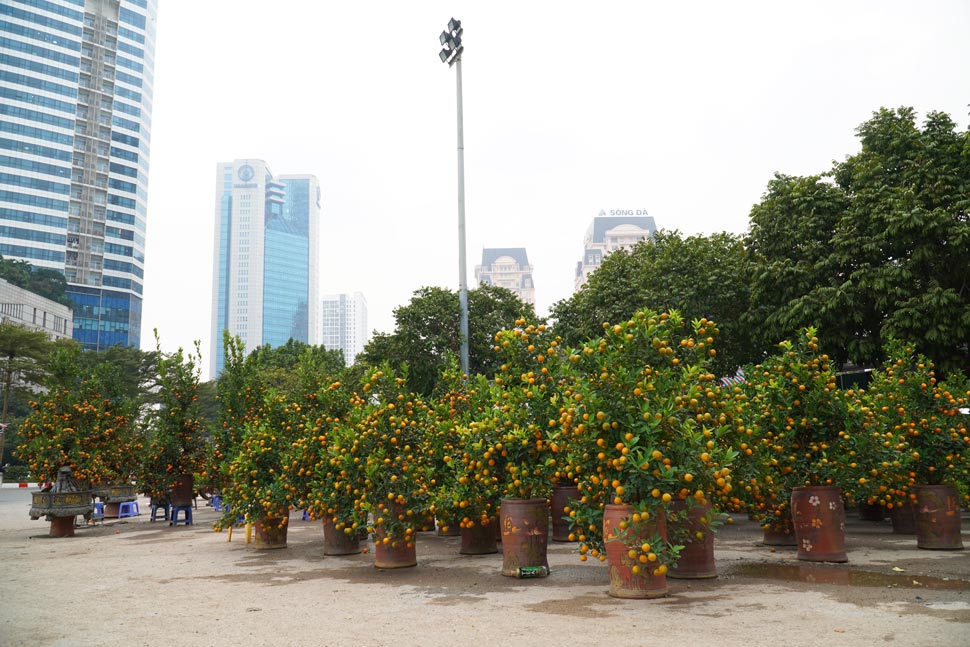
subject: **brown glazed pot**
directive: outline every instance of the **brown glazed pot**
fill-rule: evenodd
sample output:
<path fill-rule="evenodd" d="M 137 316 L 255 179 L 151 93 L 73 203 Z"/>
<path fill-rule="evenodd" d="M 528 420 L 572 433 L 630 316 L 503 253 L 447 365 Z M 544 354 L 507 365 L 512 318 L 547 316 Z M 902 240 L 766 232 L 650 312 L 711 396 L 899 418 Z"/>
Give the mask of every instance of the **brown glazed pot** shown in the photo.
<path fill-rule="evenodd" d="M 653 575 L 652 569 L 645 569 L 634 575 L 632 568 L 638 563 L 628 556 L 630 545 L 616 538 L 616 530 L 622 520 L 632 514 L 633 506 L 607 504 L 604 511 L 603 522 L 603 534 L 610 579 L 609 596 L 628 599 L 649 599 L 667 596 L 667 586 L 666 575 Z M 666 525 L 663 518 L 658 518 L 656 530 L 666 541 Z M 638 547 L 647 534 L 654 534 L 650 528 L 644 528 L 644 537 L 633 538 Z"/>
<path fill-rule="evenodd" d="M 858 519 L 865 521 L 873 521 L 880 522 L 885 520 L 886 514 L 886 510 L 884 506 L 877 504 L 870 504 L 862 502 L 858 506 Z"/>
<path fill-rule="evenodd" d="M 410 542 L 401 539 L 384 544 L 385 532 L 382 526 L 378 526 L 375 530 L 375 558 L 374 567 L 381 569 L 393 569 L 413 567 L 417 565 L 416 556 L 416 533 L 412 533 Z"/>
<path fill-rule="evenodd" d="M 712 513 L 712 507 L 709 502 L 703 505 L 694 505 L 688 509 L 688 502 L 683 500 L 674 500 L 671 505 L 672 510 L 678 513 L 687 510 L 687 521 L 678 521 L 678 524 L 683 523 L 693 539 L 687 542 L 681 552 L 677 563 L 668 571 L 667 576 L 676 579 L 698 579 L 717 578 L 717 573 L 714 552 L 714 533 L 700 521 L 702 517 L 709 520 Z M 702 531 L 703 537 L 698 539 L 694 533 Z M 668 530 L 673 522 L 668 519 Z"/>
<path fill-rule="evenodd" d="M 797 547 L 797 559 L 818 562 L 847 562 L 848 558 L 845 549 L 845 509 L 839 488 L 834 486 L 803 486 L 792 488 L 791 506 Z"/>
<path fill-rule="evenodd" d="M 551 504 L 552 509 L 551 513 L 552 517 L 552 540 L 559 542 L 566 542 L 570 541 L 569 537 L 570 531 L 570 524 L 568 520 L 568 515 L 563 508 L 568 507 L 570 499 L 577 499 L 581 498 L 578 486 L 560 486 L 556 485 L 553 489 Z"/>
<path fill-rule="evenodd" d="M 274 518 L 265 518 L 264 520 L 253 523 L 253 548 L 262 550 L 286 548 L 287 542 L 288 517 Z"/>
<path fill-rule="evenodd" d="M 921 549 L 938 550 L 959 550 L 963 548 L 961 537 L 961 513 L 959 495 L 954 485 L 922 485 L 913 487 L 916 498 L 916 525 L 917 547 Z"/>
<path fill-rule="evenodd" d="M 762 543 L 767 546 L 796 546 L 795 534 L 791 516 L 791 511 L 789 506 L 785 506 L 781 513 L 783 514 L 776 523 L 770 525 L 766 528 L 763 527 L 763 539 Z M 766 504 L 777 513 L 780 511 L 775 508 L 772 497 Z M 788 501 L 788 505 L 790 506 L 790 495 Z"/>
<path fill-rule="evenodd" d="M 917 531 L 916 522 L 916 505 L 908 499 L 906 503 L 895 505 L 891 511 L 892 531 L 895 534 L 902 534 L 915 535 Z"/>
<path fill-rule="evenodd" d="M 498 531 L 498 519 L 494 518 L 492 522 L 484 525 L 479 521 L 474 521 L 472 526 L 465 525 L 460 528 L 461 544 L 459 554 L 470 555 L 493 554 L 499 552 L 497 547 L 495 538 Z"/>
<path fill-rule="evenodd" d="M 521 577 L 528 572 L 528 577 L 544 576 L 548 574 L 547 548 L 549 532 L 549 512 L 546 498 L 534 498 L 532 499 L 503 499 L 500 508 L 500 522 L 503 558 L 502 575 L 513 577 Z"/>
<path fill-rule="evenodd" d="M 169 492 L 169 502 L 174 507 L 178 507 L 191 506 L 194 501 L 194 475 L 190 474 L 186 474 L 181 476 L 176 484 Z"/>
<path fill-rule="evenodd" d="M 796 546 L 797 544 L 795 537 L 794 530 L 791 526 L 789 519 L 787 528 L 783 529 L 778 529 L 773 527 L 763 528 L 763 539 L 762 543 L 767 546 Z"/>
<path fill-rule="evenodd" d="M 322 525 L 324 537 L 324 555 L 337 556 L 358 554 L 362 552 L 356 530 L 349 534 L 337 529 L 331 517 L 327 517 L 322 520 Z"/>
<path fill-rule="evenodd" d="M 75 524 L 76 516 L 56 516 L 51 518 L 49 537 L 54 538 L 66 538 L 75 536 Z"/>

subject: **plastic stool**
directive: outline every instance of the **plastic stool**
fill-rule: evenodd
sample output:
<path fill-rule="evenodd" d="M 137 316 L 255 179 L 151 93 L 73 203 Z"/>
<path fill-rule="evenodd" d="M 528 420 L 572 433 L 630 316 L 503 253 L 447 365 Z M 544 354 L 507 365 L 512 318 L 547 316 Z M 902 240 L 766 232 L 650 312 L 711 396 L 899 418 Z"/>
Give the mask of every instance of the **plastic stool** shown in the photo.
<path fill-rule="evenodd" d="M 118 514 L 118 518 L 131 517 L 140 515 L 137 501 L 133 501 L 129 502 L 121 502 L 119 505 Z"/>
<path fill-rule="evenodd" d="M 93 505 L 93 511 L 90 519 L 91 523 L 96 524 L 99 522 L 103 525 L 104 517 L 104 503 L 99 501 L 95 501 Z"/>
<path fill-rule="evenodd" d="M 304 521 L 308 521 L 311 519 L 307 510 L 303 510 L 302 515 L 302 520 Z"/>
<path fill-rule="evenodd" d="M 163 519 L 168 521 L 170 513 L 170 505 L 167 503 L 163 504 L 153 504 L 151 507 L 151 516 L 150 521 L 155 522 L 160 509 L 163 513 Z"/>
<path fill-rule="evenodd" d="M 193 525 L 192 505 L 187 506 L 173 506 L 171 510 L 170 522 L 170 526 L 178 526 L 178 514 L 181 510 L 183 513 L 183 523 L 186 525 Z"/>
<path fill-rule="evenodd" d="M 211 502 L 212 506 L 215 511 L 223 511 L 222 498 L 220 495 L 213 495 L 211 498 Z"/>

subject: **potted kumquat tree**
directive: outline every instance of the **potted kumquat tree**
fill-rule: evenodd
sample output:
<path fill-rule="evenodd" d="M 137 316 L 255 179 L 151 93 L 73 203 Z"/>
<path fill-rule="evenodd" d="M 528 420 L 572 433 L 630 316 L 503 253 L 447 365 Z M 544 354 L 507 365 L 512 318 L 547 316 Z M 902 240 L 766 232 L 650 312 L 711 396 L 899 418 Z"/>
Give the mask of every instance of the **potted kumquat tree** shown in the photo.
<path fill-rule="evenodd" d="M 428 406 L 406 390 L 404 377 L 399 377 L 386 365 L 380 369 L 372 370 L 361 386 L 361 399 L 366 402 L 360 420 L 356 426 L 361 457 L 364 462 L 365 477 L 360 497 L 360 508 L 369 512 L 373 522 L 372 531 L 375 537 L 375 566 L 384 569 L 416 566 L 416 539 L 423 517 L 430 507 L 429 485 L 434 476 L 431 461 L 422 451 L 428 421 Z"/>
<path fill-rule="evenodd" d="M 624 323 L 604 326 L 604 335 L 587 343 L 570 357 L 577 375 L 561 419 L 573 437 L 569 442 L 570 467 L 578 478 L 581 497 L 570 510 L 575 536 L 581 543 L 581 560 L 591 556 L 609 562 L 611 596 L 630 598 L 652 598 L 666 595 L 666 574 L 677 565 L 686 544 L 701 540 L 701 562 L 685 568 L 684 577 L 711 577 L 714 573 L 713 544 L 708 542 L 717 522 L 712 506 L 715 497 L 730 494 L 734 456 L 724 403 L 713 375 L 705 368 L 717 333 L 715 324 L 703 318 L 689 324 L 676 312 L 658 314 L 644 309 Z"/>
<path fill-rule="evenodd" d="M 745 388 L 747 398 L 744 413 L 746 441 L 756 448 L 744 473 L 750 477 L 744 486 L 759 497 L 752 512 L 770 530 L 787 531 L 791 522 L 800 560 L 842 562 L 848 560 L 844 547 L 845 510 L 840 487 L 845 477 L 840 447 L 846 445 L 847 405 L 845 396 L 838 390 L 829 357 L 820 351 L 814 328 L 806 328 L 793 340 L 780 343 L 776 354 L 746 372 L 748 383 Z"/>

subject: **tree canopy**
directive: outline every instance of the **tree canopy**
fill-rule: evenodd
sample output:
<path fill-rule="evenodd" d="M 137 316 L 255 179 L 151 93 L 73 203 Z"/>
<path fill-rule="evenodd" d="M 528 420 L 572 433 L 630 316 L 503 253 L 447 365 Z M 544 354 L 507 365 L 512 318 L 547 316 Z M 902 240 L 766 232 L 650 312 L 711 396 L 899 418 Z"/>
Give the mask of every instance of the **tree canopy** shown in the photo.
<path fill-rule="evenodd" d="M 406 364 L 409 388 L 416 393 L 427 394 L 432 392 L 440 374 L 448 365 L 449 357 L 460 353 L 459 300 L 457 292 L 438 287 L 426 287 L 416 290 L 409 304 L 394 309 L 396 325 L 394 333 L 374 335 L 357 360 L 378 367 L 385 359 L 395 368 Z M 533 308 L 507 289 L 489 285 L 483 285 L 468 292 L 469 345 L 469 373 L 493 376 L 501 364 L 492 350 L 494 335 L 502 329 L 512 327 L 517 319 L 524 319 L 532 324 L 537 322 Z"/>
<path fill-rule="evenodd" d="M 748 243 L 759 266 L 752 288 L 756 306 L 753 319 L 763 318 L 766 332 L 779 340 L 801 325 L 818 325 L 823 346 L 837 358 L 870 365 L 881 361 L 884 344 L 891 337 L 909 340 L 945 371 L 968 366 L 970 348 L 970 131 L 958 132 L 950 116 L 930 111 L 920 128 L 913 108 L 893 109 L 882 108 L 856 130 L 863 148 L 821 176 L 798 178 L 777 176 L 753 211 Z"/>
<path fill-rule="evenodd" d="M 73 307 L 73 302 L 67 294 L 67 283 L 65 277 L 60 271 L 48 268 L 34 267 L 26 261 L 21 260 L 5 259 L 0 256 L 0 277 L 14 285 L 66 306 Z"/>
<path fill-rule="evenodd" d="M 644 308 L 660 311 L 677 310 L 688 319 L 705 317 L 714 321 L 721 331 L 716 344 L 717 356 L 712 368 L 721 374 L 732 373 L 739 366 L 751 360 L 750 335 L 742 320 L 749 303 L 749 261 L 740 237 L 727 233 L 684 237 L 680 232 L 660 230 L 650 239 L 642 240 L 630 251 L 618 250 L 608 255 L 588 280 L 587 284 L 568 299 L 557 302 L 551 310 L 555 331 L 567 345 L 575 346 L 603 334 L 602 324 L 626 321 L 637 311 Z"/>

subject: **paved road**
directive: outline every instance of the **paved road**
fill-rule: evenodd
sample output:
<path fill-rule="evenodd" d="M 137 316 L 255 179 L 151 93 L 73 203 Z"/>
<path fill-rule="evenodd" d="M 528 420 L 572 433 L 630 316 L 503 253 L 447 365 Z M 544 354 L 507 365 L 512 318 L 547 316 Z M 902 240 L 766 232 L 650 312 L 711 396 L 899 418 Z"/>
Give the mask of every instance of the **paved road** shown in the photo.
<path fill-rule="evenodd" d="M 912 537 L 892 535 L 889 523 L 863 522 L 850 515 L 847 542 L 849 565 L 814 565 L 796 561 L 793 549 L 770 550 L 759 544 L 760 530 L 746 519 L 724 527 L 717 538 L 718 579 L 701 581 L 669 580 L 670 596 L 654 601 L 626 601 L 609 598 L 605 565 L 579 562 L 573 544 L 550 544 L 550 578 L 521 581 L 499 575 L 501 556 L 459 556 L 459 539 L 420 533 L 417 568 L 381 572 L 372 566 L 373 553 L 347 557 L 323 557 L 320 524 L 293 519 L 286 550 L 256 551 L 246 545 L 239 530 L 229 544 L 227 535 L 210 529 L 216 514 L 201 501 L 191 528 L 149 521 L 147 501 L 141 501 L 142 516 L 79 529 L 74 539 L 47 539 L 47 523 L 28 519 L 29 492 L 3 488 L 0 493 L 0 647 L 242 646 L 335 645 L 374 646 L 661 645 L 716 646 L 809 645 L 970 647 L 970 551 L 921 551 Z M 964 543 L 970 548 L 970 519 L 963 517 Z"/>

